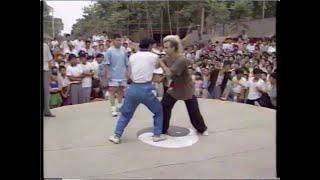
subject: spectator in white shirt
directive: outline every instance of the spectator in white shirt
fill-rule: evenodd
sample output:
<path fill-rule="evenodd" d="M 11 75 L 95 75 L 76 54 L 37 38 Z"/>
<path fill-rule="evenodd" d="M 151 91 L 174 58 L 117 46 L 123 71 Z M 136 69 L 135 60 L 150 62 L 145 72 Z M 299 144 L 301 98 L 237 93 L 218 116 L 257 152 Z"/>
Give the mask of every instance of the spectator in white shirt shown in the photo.
<path fill-rule="evenodd" d="M 69 43 L 71 44 L 68 44 L 68 50 L 65 51 L 65 53 L 73 54 L 77 55 L 78 53 L 78 52 L 75 48 L 74 44 L 73 43 Z"/>
<path fill-rule="evenodd" d="M 252 42 L 251 42 L 247 45 L 246 49 L 249 53 L 253 53 L 255 49 L 255 44 Z"/>
<path fill-rule="evenodd" d="M 242 85 L 246 82 L 246 80 L 243 76 L 244 71 L 240 68 L 238 69 L 236 69 L 235 72 L 236 76 L 233 77 L 232 82 L 232 98 L 234 102 L 243 102 L 243 99 L 241 99 L 242 95 L 243 92 L 244 94 L 244 90 Z"/>
<path fill-rule="evenodd" d="M 83 77 L 82 82 L 81 92 L 80 99 L 80 103 L 86 103 L 90 101 L 92 86 L 92 78 L 94 74 L 93 68 L 91 64 L 87 62 L 87 57 L 83 54 L 80 55 L 80 59 L 81 63 L 80 66 L 82 73 Z"/>
<path fill-rule="evenodd" d="M 60 75 L 58 77 L 58 83 L 60 88 L 61 86 L 61 90 L 62 104 L 63 106 L 72 104 L 71 103 L 70 98 L 70 81 L 66 74 L 66 68 L 64 66 L 60 66 L 59 69 Z"/>
<path fill-rule="evenodd" d="M 102 43 L 103 44 L 99 44 L 98 49 L 97 53 L 96 51 L 97 54 L 95 55 L 100 54 L 104 54 L 106 52 L 104 44 Z"/>
<path fill-rule="evenodd" d="M 267 52 L 271 54 L 272 53 L 276 52 L 276 48 L 275 48 L 274 44 L 272 44 L 268 47 L 268 51 Z"/>
<path fill-rule="evenodd" d="M 82 83 L 83 72 L 81 66 L 77 63 L 77 59 L 75 55 L 74 54 L 70 54 L 69 57 L 69 61 L 71 62 L 70 66 L 67 67 L 67 75 L 70 81 L 70 91 L 71 101 L 72 105 L 79 104 L 80 102 L 80 98 L 82 86 L 81 81 Z"/>
<path fill-rule="evenodd" d="M 55 37 L 51 42 L 50 44 L 51 46 L 51 50 L 54 51 L 59 47 L 59 43 L 56 39 Z"/>
<path fill-rule="evenodd" d="M 129 58 L 130 54 L 131 56 L 132 51 L 130 47 L 128 47 L 128 43 L 126 42 L 124 42 L 123 45 L 125 51 L 127 52 Z"/>
<path fill-rule="evenodd" d="M 256 105 L 254 104 L 259 103 L 259 101 L 262 95 L 265 91 L 265 86 L 264 82 L 261 78 L 261 73 L 263 72 L 259 69 L 254 69 L 253 72 L 253 77 L 250 77 L 248 81 L 242 85 L 246 86 L 245 87 L 249 89 L 249 91 L 247 99 L 247 104 Z"/>
<path fill-rule="evenodd" d="M 85 43 L 85 48 L 81 49 L 85 52 L 88 53 L 89 56 L 94 56 L 94 50 L 91 46 L 91 41 L 87 40 Z"/>
<path fill-rule="evenodd" d="M 276 108 L 277 104 L 277 99 L 276 101 L 277 96 L 277 92 L 276 83 L 277 85 L 276 78 L 276 73 L 272 73 L 270 76 L 270 84 L 268 88 L 267 92 L 271 100 L 271 102 L 273 106 L 272 108 Z"/>
<path fill-rule="evenodd" d="M 62 45 L 61 43 L 60 47 L 64 53 L 65 52 L 68 51 L 69 47 L 67 46 L 71 43 L 72 43 L 70 36 L 70 34 L 66 34 L 65 36 L 66 40 L 62 42 Z"/>

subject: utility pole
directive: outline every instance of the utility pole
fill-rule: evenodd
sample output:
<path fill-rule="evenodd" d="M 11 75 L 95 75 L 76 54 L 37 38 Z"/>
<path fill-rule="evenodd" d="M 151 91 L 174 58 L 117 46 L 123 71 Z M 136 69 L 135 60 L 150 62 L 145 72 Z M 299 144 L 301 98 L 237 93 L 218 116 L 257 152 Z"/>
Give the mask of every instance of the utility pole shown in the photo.
<path fill-rule="evenodd" d="M 202 38 L 204 30 L 204 16 L 205 10 L 206 9 L 202 8 L 201 22 L 201 38 Z"/>
<path fill-rule="evenodd" d="M 55 38 L 55 34 L 54 25 L 54 10 L 52 7 L 51 11 L 52 9 L 52 32 L 53 38 Z"/>
<path fill-rule="evenodd" d="M 169 22 L 170 33 L 172 36 L 172 30 L 171 23 L 170 10 L 169 4 L 169 0 L 167 0 L 167 7 Z"/>
<path fill-rule="evenodd" d="M 262 9 L 263 7 L 262 14 L 262 19 L 266 18 L 265 17 L 265 0 L 263 0 L 263 5 Z"/>
<path fill-rule="evenodd" d="M 179 11 L 177 11 L 175 12 L 176 16 L 176 23 L 177 21 L 176 26 L 176 35 L 180 36 L 178 35 L 180 34 L 179 31 Z"/>
<path fill-rule="evenodd" d="M 161 28 L 160 26 L 160 42 L 162 42 L 163 38 L 163 9 L 161 6 L 161 13 L 160 17 L 161 17 L 160 24 Z"/>

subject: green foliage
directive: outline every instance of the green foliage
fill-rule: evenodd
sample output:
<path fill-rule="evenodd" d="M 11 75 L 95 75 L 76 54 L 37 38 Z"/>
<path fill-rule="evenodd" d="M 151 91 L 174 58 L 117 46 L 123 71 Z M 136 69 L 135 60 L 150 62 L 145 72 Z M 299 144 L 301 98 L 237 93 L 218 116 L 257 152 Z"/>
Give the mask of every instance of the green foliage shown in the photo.
<path fill-rule="evenodd" d="M 44 33 L 48 33 L 47 34 L 52 36 L 52 20 L 54 23 L 54 32 L 55 36 L 59 35 L 63 29 L 64 25 L 63 24 L 62 19 L 58 18 L 52 18 L 51 11 L 49 7 L 45 1 L 43 1 L 44 5 L 43 6 L 43 29 Z"/>
<path fill-rule="evenodd" d="M 223 24 L 236 21 L 241 22 L 243 19 L 262 18 L 262 1 L 239 0 L 235 1 L 204 0 L 194 1 L 114 1 L 97 1 L 95 4 L 84 9 L 84 13 L 83 18 L 77 20 L 77 23 L 73 25 L 72 35 L 90 36 L 95 33 L 100 33 L 103 31 L 107 31 L 110 35 L 114 34 L 123 33 L 125 34 L 129 32 L 128 29 L 130 29 L 130 33 L 137 32 L 139 28 L 146 28 L 150 30 L 157 28 L 160 28 L 161 10 L 163 10 L 163 27 L 168 28 L 169 21 L 168 10 L 169 10 L 172 27 L 172 31 L 174 32 L 178 22 L 180 27 L 185 27 L 191 24 L 200 25 L 201 19 L 201 13 L 203 6 L 205 9 L 206 24 L 208 25 Z M 275 16 L 275 11 L 276 3 L 267 1 L 265 3 L 265 17 L 271 17 Z M 242 25 L 238 23 L 236 29 L 237 29 Z M 169 9 L 168 8 L 167 3 L 169 3 Z"/>

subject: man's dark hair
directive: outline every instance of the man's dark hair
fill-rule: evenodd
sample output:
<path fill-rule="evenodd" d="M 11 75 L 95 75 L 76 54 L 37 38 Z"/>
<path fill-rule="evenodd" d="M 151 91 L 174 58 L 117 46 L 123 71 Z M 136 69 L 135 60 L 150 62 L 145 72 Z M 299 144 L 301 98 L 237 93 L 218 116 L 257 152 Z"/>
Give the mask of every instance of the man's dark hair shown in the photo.
<path fill-rule="evenodd" d="M 74 54 L 70 54 L 68 58 L 70 61 L 72 58 L 76 58 L 76 55 Z"/>
<path fill-rule="evenodd" d="M 87 57 L 85 53 L 81 53 L 83 54 L 79 54 L 79 58 L 86 58 Z"/>
<path fill-rule="evenodd" d="M 104 55 L 100 53 L 99 52 L 96 56 L 96 58 L 104 57 Z"/>
<path fill-rule="evenodd" d="M 59 71 L 63 70 L 61 69 L 66 69 L 66 67 L 64 66 L 59 66 Z"/>
<path fill-rule="evenodd" d="M 223 67 L 228 66 L 226 65 L 230 65 L 231 67 L 232 63 L 232 62 L 228 60 L 227 60 L 223 62 Z"/>
<path fill-rule="evenodd" d="M 115 34 L 113 37 L 113 39 L 120 38 L 122 37 L 118 34 Z"/>
<path fill-rule="evenodd" d="M 150 45 L 154 42 L 152 39 L 146 38 L 144 38 L 140 40 L 139 47 L 141 49 L 148 49 Z"/>
<path fill-rule="evenodd" d="M 253 74 L 261 74 L 262 72 L 262 70 L 258 68 L 256 68 L 253 70 Z"/>
<path fill-rule="evenodd" d="M 85 43 L 85 44 L 90 43 L 92 42 L 90 40 L 86 40 Z"/>
<path fill-rule="evenodd" d="M 78 52 L 78 56 L 82 55 L 80 54 L 85 54 L 85 51 L 81 50 Z"/>
<path fill-rule="evenodd" d="M 242 68 L 239 68 L 235 70 L 236 75 L 241 74 L 245 73 L 244 72 Z"/>
<path fill-rule="evenodd" d="M 70 37 L 70 34 L 65 34 L 65 37 Z"/>
<path fill-rule="evenodd" d="M 267 76 L 267 72 L 261 70 L 261 74 L 263 74 Z"/>

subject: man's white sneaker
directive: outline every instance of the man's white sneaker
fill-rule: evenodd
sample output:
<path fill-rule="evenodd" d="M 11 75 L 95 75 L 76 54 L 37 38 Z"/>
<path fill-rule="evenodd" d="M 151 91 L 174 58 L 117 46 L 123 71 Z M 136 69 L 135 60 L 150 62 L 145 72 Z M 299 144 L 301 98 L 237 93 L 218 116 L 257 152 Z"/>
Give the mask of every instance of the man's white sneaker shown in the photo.
<path fill-rule="evenodd" d="M 120 138 L 115 135 L 114 135 L 110 137 L 109 140 L 111 142 L 115 144 L 119 144 L 120 142 Z"/>
<path fill-rule="evenodd" d="M 205 131 L 200 135 L 204 136 L 208 136 L 209 135 L 208 131 Z"/>
<path fill-rule="evenodd" d="M 114 117 L 118 116 L 117 109 L 115 106 L 112 106 L 111 109 L 112 116 Z"/>
<path fill-rule="evenodd" d="M 163 135 L 158 135 L 160 136 L 153 136 L 153 141 L 156 142 L 162 141 L 166 139 L 167 138 Z"/>
<path fill-rule="evenodd" d="M 117 110 L 116 108 L 117 112 L 120 112 L 120 108 L 121 108 L 123 104 L 122 103 L 117 105 Z"/>

